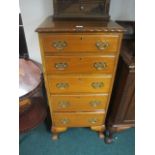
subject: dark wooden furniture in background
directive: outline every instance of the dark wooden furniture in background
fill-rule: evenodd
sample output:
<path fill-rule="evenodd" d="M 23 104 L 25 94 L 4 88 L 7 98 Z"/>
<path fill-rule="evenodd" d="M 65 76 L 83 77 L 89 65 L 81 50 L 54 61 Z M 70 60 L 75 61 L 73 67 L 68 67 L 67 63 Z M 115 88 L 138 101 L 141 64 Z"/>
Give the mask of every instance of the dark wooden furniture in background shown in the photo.
<path fill-rule="evenodd" d="M 26 59 L 20 58 L 19 61 L 19 102 L 20 114 L 21 114 L 27 109 L 31 106 L 31 100 L 28 98 L 30 97 L 36 92 L 39 87 L 41 87 L 42 82 L 41 77 L 41 71 L 39 67 L 32 61 L 28 59 Z"/>
<path fill-rule="evenodd" d="M 105 138 L 105 142 L 110 144 L 113 140 L 113 134 L 116 132 L 121 131 L 125 129 L 127 129 L 131 127 L 134 127 L 135 123 L 135 61 L 134 57 L 135 53 L 135 43 L 135 39 L 134 22 L 127 22 L 123 21 L 121 22 L 117 22 L 121 25 L 125 27 L 127 31 L 124 36 L 124 38 L 122 44 L 119 62 L 115 81 L 111 99 L 109 107 L 108 114 L 106 121 L 106 129 L 107 127 L 106 133 L 107 137 Z"/>
<path fill-rule="evenodd" d="M 47 111 L 46 110 L 45 99 L 42 99 L 44 98 L 40 96 L 36 96 L 37 93 L 42 90 L 42 76 L 41 74 L 42 72 L 38 64 L 31 60 L 27 59 L 20 58 L 19 61 L 19 113 L 19 129 L 20 133 L 23 132 L 25 132 L 35 127 L 40 123 L 45 120 L 46 115 Z"/>
<path fill-rule="evenodd" d="M 65 19 L 63 20 L 70 19 L 75 20 L 79 19 L 82 20 L 80 19 L 88 20 L 86 19 L 104 20 L 108 20 L 109 18 L 109 10 L 110 0 L 54 0 L 54 18 L 57 19 Z"/>

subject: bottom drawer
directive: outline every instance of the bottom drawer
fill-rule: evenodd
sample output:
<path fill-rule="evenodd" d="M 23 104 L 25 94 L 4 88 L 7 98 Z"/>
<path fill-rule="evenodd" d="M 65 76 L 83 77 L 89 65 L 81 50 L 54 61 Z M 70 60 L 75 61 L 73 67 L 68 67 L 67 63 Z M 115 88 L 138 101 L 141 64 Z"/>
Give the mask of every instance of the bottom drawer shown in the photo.
<path fill-rule="evenodd" d="M 59 127 L 63 126 L 64 127 L 83 127 L 96 126 L 104 124 L 105 117 L 105 113 L 103 112 L 82 112 L 66 113 L 56 112 L 58 113 L 53 113 L 52 118 L 53 116 L 53 125 Z"/>

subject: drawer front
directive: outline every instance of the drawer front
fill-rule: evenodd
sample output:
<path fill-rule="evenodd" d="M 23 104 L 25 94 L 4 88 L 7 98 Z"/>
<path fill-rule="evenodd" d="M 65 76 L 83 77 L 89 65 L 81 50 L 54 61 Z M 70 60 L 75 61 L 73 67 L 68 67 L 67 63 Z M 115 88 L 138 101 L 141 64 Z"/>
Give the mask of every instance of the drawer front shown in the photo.
<path fill-rule="evenodd" d="M 87 76 L 86 75 L 80 76 L 71 75 L 61 76 L 57 75 L 59 76 L 48 76 L 48 80 L 50 92 L 55 94 L 56 93 L 86 93 L 84 92 L 93 93 L 108 93 L 109 91 L 110 86 L 111 82 L 111 76 L 95 76 L 91 75 Z"/>
<path fill-rule="evenodd" d="M 95 94 L 89 94 L 85 95 L 51 95 L 52 109 L 54 111 L 69 111 L 67 112 L 76 111 L 88 111 L 101 110 L 105 110 L 106 108 L 107 103 L 108 95 L 100 94 L 101 95 Z"/>
<path fill-rule="evenodd" d="M 93 56 L 46 56 L 45 58 L 46 68 L 47 74 L 56 73 L 98 73 L 100 74 L 105 73 L 109 74 L 113 72 L 114 67 L 115 63 L 115 56 L 95 56 L 91 55 Z"/>
<path fill-rule="evenodd" d="M 83 127 L 92 126 L 96 126 L 104 124 L 105 117 L 105 113 L 103 112 L 85 112 L 69 113 L 60 113 L 62 112 L 56 113 L 57 112 L 53 113 L 52 118 L 53 116 L 53 125 L 59 127 L 63 126 L 64 127 Z"/>
<path fill-rule="evenodd" d="M 109 34 L 97 35 L 78 35 L 80 34 L 74 35 L 70 35 L 62 34 L 64 35 L 54 34 L 55 35 L 49 34 L 42 34 L 42 38 L 43 46 L 45 52 L 98 52 L 102 53 L 107 52 L 117 52 L 118 50 L 119 40 L 119 36 L 118 34 L 114 34 L 108 35 Z"/>

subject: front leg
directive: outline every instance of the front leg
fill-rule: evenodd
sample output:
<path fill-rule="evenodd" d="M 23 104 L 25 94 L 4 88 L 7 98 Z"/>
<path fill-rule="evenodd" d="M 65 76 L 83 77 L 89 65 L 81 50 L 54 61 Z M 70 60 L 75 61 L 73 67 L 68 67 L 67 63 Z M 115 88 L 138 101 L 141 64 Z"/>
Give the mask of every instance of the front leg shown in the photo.
<path fill-rule="evenodd" d="M 114 132 L 111 130 L 107 129 L 105 132 L 105 143 L 107 144 L 111 144 L 113 141 L 113 136 Z"/>
<path fill-rule="evenodd" d="M 52 134 L 52 138 L 53 140 L 57 140 L 58 138 L 58 134 L 67 130 L 67 127 L 58 127 L 52 126 L 51 129 Z"/>
<path fill-rule="evenodd" d="M 99 138 L 104 139 L 105 135 L 104 137 L 105 126 L 103 125 L 99 126 L 91 126 L 91 130 L 99 132 Z"/>

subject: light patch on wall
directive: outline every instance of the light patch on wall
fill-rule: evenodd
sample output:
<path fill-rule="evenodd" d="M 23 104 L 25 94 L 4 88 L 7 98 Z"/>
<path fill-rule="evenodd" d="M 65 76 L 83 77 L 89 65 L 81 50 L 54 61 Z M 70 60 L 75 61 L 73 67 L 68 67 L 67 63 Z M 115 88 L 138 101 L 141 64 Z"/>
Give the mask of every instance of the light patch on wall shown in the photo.
<path fill-rule="evenodd" d="M 130 21 L 135 20 L 135 0 L 111 0 L 110 9 L 110 13 L 112 21 L 113 20 L 128 20 Z"/>

